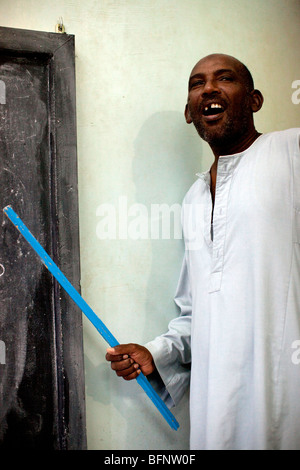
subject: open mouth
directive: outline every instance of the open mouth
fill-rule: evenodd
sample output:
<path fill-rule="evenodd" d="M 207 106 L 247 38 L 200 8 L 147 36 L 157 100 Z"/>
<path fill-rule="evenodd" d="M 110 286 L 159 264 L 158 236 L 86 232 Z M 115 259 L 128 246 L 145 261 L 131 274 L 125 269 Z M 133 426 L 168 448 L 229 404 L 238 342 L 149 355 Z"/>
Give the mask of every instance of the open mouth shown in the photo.
<path fill-rule="evenodd" d="M 206 116 L 215 116 L 222 113 L 225 109 L 221 104 L 217 103 L 213 103 L 206 105 L 203 109 L 203 115 Z"/>

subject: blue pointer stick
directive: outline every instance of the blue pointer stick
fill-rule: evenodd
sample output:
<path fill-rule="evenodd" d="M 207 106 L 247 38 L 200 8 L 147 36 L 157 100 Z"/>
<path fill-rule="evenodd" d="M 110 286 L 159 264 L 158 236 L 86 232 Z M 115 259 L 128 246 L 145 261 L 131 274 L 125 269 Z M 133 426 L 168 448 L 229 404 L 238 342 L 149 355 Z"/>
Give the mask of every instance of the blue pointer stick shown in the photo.
<path fill-rule="evenodd" d="M 111 347 L 117 346 L 119 344 L 117 340 L 72 285 L 56 265 L 25 225 L 19 217 L 10 206 L 6 206 L 3 211 L 28 242 L 38 255 L 43 263 L 66 291 L 99 332 Z M 154 404 L 171 427 L 176 430 L 178 429 L 179 425 L 175 418 L 165 404 L 154 390 L 142 372 L 141 371 L 136 380 Z"/>

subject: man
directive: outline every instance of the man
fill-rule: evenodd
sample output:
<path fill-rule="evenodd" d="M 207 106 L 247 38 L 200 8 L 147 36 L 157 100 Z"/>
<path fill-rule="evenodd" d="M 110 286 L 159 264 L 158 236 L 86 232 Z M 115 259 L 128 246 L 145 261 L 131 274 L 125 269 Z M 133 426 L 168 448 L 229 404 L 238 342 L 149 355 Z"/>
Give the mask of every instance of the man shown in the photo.
<path fill-rule="evenodd" d="M 211 146 L 215 159 L 210 170 L 201 174 L 186 195 L 183 205 L 183 227 L 186 249 L 175 301 L 181 310 L 181 315 L 170 322 L 168 332 L 144 346 L 130 344 L 108 349 L 106 357 L 117 374 L 128 380 L 135 378 L 140 370 L 160 385 L 162 395 L 169 406 L 178 403 L 190 381 L 191 449 L 300 449 L 300 366 L 293 358 L 300 334 L 300 128 L 262 135 L 255 130 L 252 113 L 259 111 L 263 103 L 262 94 L 254 88 L 251 75 L 246 67 L 235 58 L 221 54 L 213 54 L 201 59 L 191 72 L 185 116 L 187 123 L 193 123 L 201 137 Z"/>

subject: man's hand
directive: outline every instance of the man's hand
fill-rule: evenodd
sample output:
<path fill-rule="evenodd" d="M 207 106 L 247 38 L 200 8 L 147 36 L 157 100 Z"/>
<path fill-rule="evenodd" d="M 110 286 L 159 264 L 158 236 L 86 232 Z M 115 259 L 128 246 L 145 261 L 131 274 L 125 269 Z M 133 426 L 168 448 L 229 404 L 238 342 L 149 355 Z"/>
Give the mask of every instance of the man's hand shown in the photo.
<path fill-rule="evenodd" d="M 131 380 L 136 378 L 139 374 L 142 371 L 145 376 L 151 374 L 155 369 L 153 358 L 149 350 L 142 346 L 137 344 L 129 343 L 131 344 L 123 344 L 107 349 L 106 360 L 111 362 L 111 368 L 115 371 L 118 376 L 122 377 L 126 380 Z"/>

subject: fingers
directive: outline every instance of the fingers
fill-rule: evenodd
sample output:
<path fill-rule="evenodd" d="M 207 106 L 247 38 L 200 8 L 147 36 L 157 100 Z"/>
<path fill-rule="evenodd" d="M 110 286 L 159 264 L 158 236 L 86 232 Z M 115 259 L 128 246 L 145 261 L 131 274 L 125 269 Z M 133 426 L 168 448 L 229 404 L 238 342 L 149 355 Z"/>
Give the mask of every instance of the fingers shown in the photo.
<path fill-rule="evenodd" d="M 138 364 L 127 354 L 120 354 L 124 351 L 132 350 L 131 345 L 121 346 L 122 345 L 112 348 L 108 348 L 105 356 L 107 361 L 111 362 L 111 367 L 116 373 L 119 377 L 123 377 L 126 380 L 131 380 L 135 378 L 139 375 L 141 371 Z"/>
<path fill-rule="evenodd" d="M 123 379 L 128 381 L 131 380 L 138 378 L 136 377 L 142 372 L 140 371 L 142 370 L 138 369 L 136 370 L 132 373 L 126 376 L 123 376 Z"/>
<path fill-rule="evenodd" d="M 142 346 L 134 343 L 118 345 L 112 348 L 108 348 L 105 356 L 107 361 L 111 362 L 111 368 L 115 371 L 117 375 L 122 377 L 127 380 L 131 380 L 137 377 L 141 371 L 147 376 L 155 370 L 153 358 L 149 350 Z"/>
<path fill-rule="evenodd" d="M 126 364 L 123 364 L 124 360 L 122 363 L 118 364 L 119 368 L 115 369 L 114 366 L 117 363 L 111 363 L 111 368 L 116 371 L 117 376 L 124 378 L 126 380 L 131 380 L 135 378 L 139 375 L 141 371 L 138 364 L 131 360 L 129 365 L 128 365 L 126 360 Z"/>
<path fill-rule="evenodd" d="M 105 357 L 107 361 L 108 361 L 114 362 L 119 361 L 125 360 L 130 357 L 127 355 L 116 354 L 112 354 L 108 352 L 107 353 Z"/>
<path fill-rule="evenodd" d="M 135 344 L 131 343 L 127 344 L 122 344 L 112 347 L 114 348 L 111 347 L 107 349 L 107 353 L 111 355 L 111 356 L 126 355 L 130 355 L 136 351 L 136 350 L 139 346 Z"/>
<path fill-rule="evenodd" d="M 108 348 L 107 351 L 106 356 L 105 356 L 107 361 L 116 362 L 122 361 L 127 359 L 129 358 L 128 349 L 123 346 L 120 345 L 113 348 Z M 123 354 L 122 353 L 123 351 L 127 353 Z"/>

